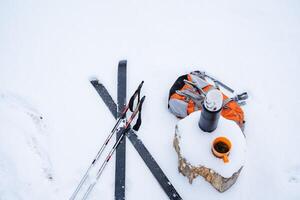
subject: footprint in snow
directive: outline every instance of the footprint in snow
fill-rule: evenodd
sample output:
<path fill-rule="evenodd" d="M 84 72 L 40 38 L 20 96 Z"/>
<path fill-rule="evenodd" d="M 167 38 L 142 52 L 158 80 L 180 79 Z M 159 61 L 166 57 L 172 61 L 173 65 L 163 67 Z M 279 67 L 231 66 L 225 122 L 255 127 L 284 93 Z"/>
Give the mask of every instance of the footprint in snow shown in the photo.
<path fill-rule="evenodd" d="M 298 166 L 295 166 L 289 169 L 288 172 L 289 179 L 288 180 L 289 183 L 296 183 L 296 184 L 300 183 L 300 165 L 296 165 Z"/>
<path fill-rule="evenodd" d="M 43 116 L 36 108 L 21 97 L 15 94 L 6 92 L 0 92 L 0 106 L 2 105 L 11 109 L 22 113 L 29 117 L 33 123 L 35 127 L 36 131 L 27 131 L 21 126 L 22 131 L 26 136 L 27 143 L 36 156 L 38 156 L 41 163 L 41 167 L 43 172 L 48 180 L 53 180 L 52 164 L 46 150 L 42 147 L 47 146 L 47 140 L 48 130 Z M 16 125 L 18 123 L 16 119 Z"/>

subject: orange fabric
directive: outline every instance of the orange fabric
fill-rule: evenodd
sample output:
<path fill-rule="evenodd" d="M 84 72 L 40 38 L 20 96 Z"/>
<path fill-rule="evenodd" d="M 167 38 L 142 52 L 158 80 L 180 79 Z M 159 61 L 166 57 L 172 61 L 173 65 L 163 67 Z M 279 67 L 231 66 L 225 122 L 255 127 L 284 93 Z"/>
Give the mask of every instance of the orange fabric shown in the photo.
<path fill-rule="evenodd" d="M 188 74 L 187 77 L 188 77 L 188 81 L 192 81 L 192 78 L 190 74 Z"/>
<path fill-rule="evenodd" d="M 172 94 L 174 95 L 171 95 L 170 99 L 176 99 L 184 101 L 185 99 L 185 97 L 180 95 L 176 93 Z"/>
<path fill-rule="evenodd" d="M 243 111 L 237 102 L 233 101 L 231 101 L 225 105 L 222 110 L 221 114 L 224 118 L 235 121 L 236 122 L 240 125 L 242 125 L 244 122 L 244 113 Z M 227 96 L 223 94 L 223 99 L 225 100 L 229 98 Z"/>
<path fill-rule="evenodd" d="M 187 113 L 188 115 L 195 111 L 195 105 L 193 101 L 191 99 L 188 104 L 187 111 Z"/>
<path fill-rule="evenodd" d="M 244 113 L 240 106 L 235 102 L 234 101 L 230 101 L 230 102 L 226 104 L 224 108 L 222 109 L 221 114 L 224 118 L 235 121 L 236 122 L 240 125 L 242 125 L 244 122 Z M 189 100 L 187 108 L 187 113 L 188 115 L 195 111 L 195 105 L 193 101 L 191 100 Z M 170 98 L 184 101 L 185 99 L 185 97 L 180 95 L 176 93 L 174 93 Z M 213 85 L 209 85 L 203 88 L 204 93 L 205 92 L 207 92 L 212 86 Z M 184 85 L 184 87 L 180 90 L 184 90 L 190 88 L 192 87 L 188 85 Z M 223 94 L 223 99 L 225 100 L 229 98 L 227 96 Z M 188 76 L 188 80 L 191 81 L 191 78 L 189 74 Z M 197 108 L 200 109 L 202 108 Z"/>
<path fill-rule="evenodd" d="M 236 122 L 240 125 L 242 125 L 244 122 L 244 113 L 240 106 L 235 102 L 233 101 L 231 101 L 224 107 L 221 113 L 221 115 L 227 119 L 232 120 Z"/>

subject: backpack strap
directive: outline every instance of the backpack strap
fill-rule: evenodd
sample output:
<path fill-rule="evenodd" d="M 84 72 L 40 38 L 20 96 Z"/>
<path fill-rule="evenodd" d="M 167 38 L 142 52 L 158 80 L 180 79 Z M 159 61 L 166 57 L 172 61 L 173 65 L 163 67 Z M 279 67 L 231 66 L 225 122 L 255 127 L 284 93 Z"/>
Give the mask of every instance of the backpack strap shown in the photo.
<path fill-rule="evenodd" d="M 230 102 L 234 100 L 232 98 L 228 98 L 224 100 L 223 101 L 223 106 L 221 107 L 226 108 L 226 105 Z"/>
<path fill-rule="evenodd" d="M 198 76 L 194 75 L 191 73 L 190 75 L 191 83 L 192 81 L 197 88 L 201 89 L 209 85 L 209 84 L 205 79 Z"/>
<path fill-rule="evenodd" d="M 194 92 L 189 89 L 184 89 L 186 90 L 177 90 L 176 93 L 183 96 L 187 97 L 187 99 L 192 99 L 198 101 L 204 98 L 203 97 L 203 96 L 198 93 Z"/>
<path fill-rule="evenodd" d="M 204 96 L 206 96 L 206 92 L 204 92 L 202 88 L 198 87 L 194 82 L 188 80 L 184 80 L 184 83 L 197 90 L 199 93 L 200 94 Z"/>
<path fill-rule="evenodd" d="M 197 84 L 191 81 L 185 80 L 184 81 L 185 83 L 191 86 L 196 90 L 199 92 L 197 93 L 196 93 L 190 89 L 188 91 L 187 89 L 185 90 L 179 91 L 181 90 L 176 91 L 176 93 L 182 96 L 185 96 L 186 98 L 186 102 L 190 102 L 189 101 L 191 98 L 195 103 L 197 106 L 201 106 L 202 108 L 202 103 L 207 93 L 208 92 L 213 89 L 219 89 L 214 86 L 213 86 L 206 92 L 203 91 L 202 88 L 198 88 Z M 226 98 L 228 99 L 223 100 L 223 106 L 221 107 L 226 107 L 226 106 L 229 102 L 233 101 L 237 102 L 240 106 L 242 106 L 246 104 L 246 101 L 245 101 L 248 97 L 247 91 L 242 93 L 237 95 L 231 98 Z M 205 85 L 204 87 L 206 87 Z M 198 110 L 197 108 L 196 110 Z"/>
<path fill-rule="evenodd" d="M 231 98 L 225 99 L 223 102 L 223 107 L 227 106 L 225 105 L 232 101 L 234 101 L 240 105 L 241 106 L 247 105 L 246 104 L 246 100 L 248 99 L 248 95 L 247 92 L 242 92 L 244 93 L 238 94 L 235 96 Z"/>
<path fill-rule="evenodd" d="M 232 93 L 234 93 L 234 90 L 220 81 L 207 74 L 203 71 L 200 71 L 196 70 L 198 71 L 194 71 L 190 73 L 201 78 L 205 80 L 205 78 L 208 78 L 214 82 L 216 88 L 219 89 L 219 85 L 220 86 Z"/>
<path fill-rule="evenodd" d="M 198 93 L 196 93 L 190 90 L 191 89 L 186 89 L 181 91 L 179 90 L 177 90 L 176 93 L 180 95 L 185 97 L 185 102 L 188 103 L 189 103 L 190 99 L 191 100 L 194 102 L 195 106 L 195 110 L 200 110 L 198 109 L 202 107 L 202 103 L 205 97 L 206 96 L 203 96 Z"/>
<path fill-rule="evenodd" d="M 169 101 L 170 99 L 170 98 L 176 91 L 181 89 L 183 88 L 185 84 L 183 80 L 186 79 L 188 79 L 188 75 L 186 74 L 187 75 L 183 75 L 178 78 L 177 79 L 172 86 L 169 92 Z"/>

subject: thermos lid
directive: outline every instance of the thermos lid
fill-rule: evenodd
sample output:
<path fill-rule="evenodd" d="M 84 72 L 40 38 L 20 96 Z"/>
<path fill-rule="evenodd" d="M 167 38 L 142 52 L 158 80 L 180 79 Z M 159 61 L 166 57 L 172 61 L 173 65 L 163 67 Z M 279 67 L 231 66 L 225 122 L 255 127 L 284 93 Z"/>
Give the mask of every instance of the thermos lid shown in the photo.
<path fill-rule="evenodd" d="M 223 97 L 222 92 L 216 89 L 211 89 L 206 95 L 205 102 L 204 100 L 204 105 L 206 108 L 208 110 L 212 112 L 218 111 L 222 108 L 223 102 Z"/>

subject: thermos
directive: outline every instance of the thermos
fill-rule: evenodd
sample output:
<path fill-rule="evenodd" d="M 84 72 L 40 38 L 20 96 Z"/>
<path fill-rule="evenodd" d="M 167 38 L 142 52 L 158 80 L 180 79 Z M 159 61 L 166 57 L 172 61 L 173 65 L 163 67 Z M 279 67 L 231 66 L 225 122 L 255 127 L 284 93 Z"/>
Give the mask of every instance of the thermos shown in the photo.
<path fill-rule="evenodd" d="M 198 124 L 201 129 L 206 132 L 210 132 L 214 131 L 217 127 L 221 112 L 223 103 L 223 97 L 222 93 L 218 90 L 216 89 L 212 89 L 207 93 L 204 101 L 202 107 L 201 115 Z"/>

